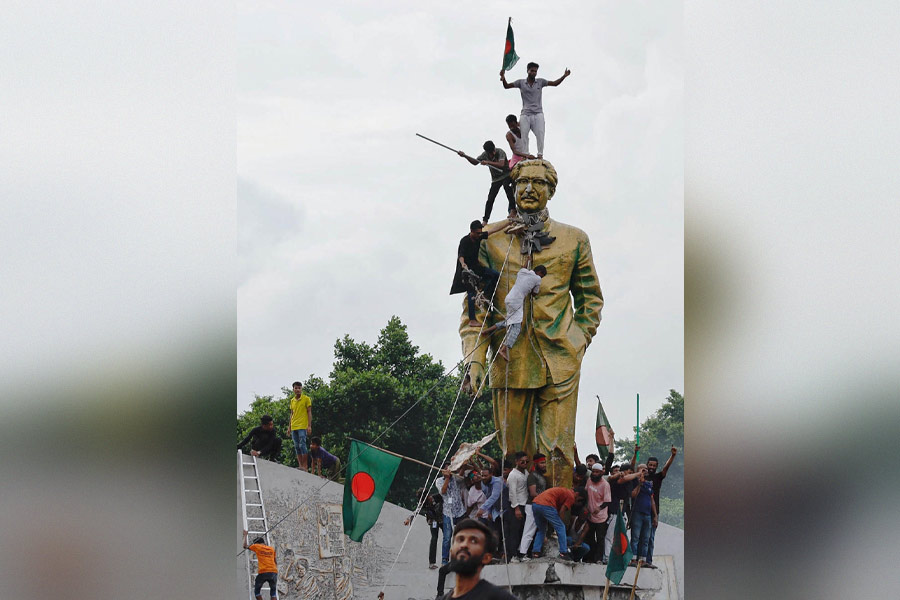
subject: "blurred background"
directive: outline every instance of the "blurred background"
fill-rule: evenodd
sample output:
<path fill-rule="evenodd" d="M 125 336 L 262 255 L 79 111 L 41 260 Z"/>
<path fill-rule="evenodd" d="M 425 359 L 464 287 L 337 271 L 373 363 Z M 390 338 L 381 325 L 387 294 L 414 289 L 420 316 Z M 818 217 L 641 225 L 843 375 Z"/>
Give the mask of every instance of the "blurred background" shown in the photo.
<path fill-rule="evenodd" d="M 235 233 L 234 9 L 216 4 L 11 2 L 0 26 L 0 133 L 0 268 L 3 357 L 0 373 L 0 575 L 5 583 L 0 598 L 32 594 L 78 600 L 114 594 L 119 598 L 232 597 L 234 588 Z M 897 316 L 898 159 L 897 62 L 900 16 L 896 2 L 693 2 L 685 2 L 685 346 L 686 447 L 693 458 L 685 467 L 686 591 L 689 598 L 767 598 L 896 597 L 900 578 L 892 567 L 900 525 L 892 505 L 900 488 L 894 448 L 884 446 L 900 424 L 900 320 Z"/>

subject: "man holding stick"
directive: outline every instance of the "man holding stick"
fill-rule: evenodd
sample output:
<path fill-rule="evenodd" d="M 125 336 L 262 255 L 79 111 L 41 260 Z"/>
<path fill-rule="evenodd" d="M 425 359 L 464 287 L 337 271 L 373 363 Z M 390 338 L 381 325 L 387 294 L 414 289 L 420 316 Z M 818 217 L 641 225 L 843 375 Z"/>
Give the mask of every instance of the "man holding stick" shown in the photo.
<path fill-rule="evenodd" d="M 508 217 L 515 217 L 515 210 L 514 185 L 510 177 L 510 170 L 507 157 L 503 150 L 496 147 L 493 141 L 488 140 L 483 145 L 483 152 L 475 159 L 458 150 L 458 155 L 464 158 L 474 166 L 481 165 L 489 167 L 491 173 L 492 181 L 488 194 L 484 212 L 483 225 L 487 226 L 495 199 L 502 186 L 508 200 Z"/>

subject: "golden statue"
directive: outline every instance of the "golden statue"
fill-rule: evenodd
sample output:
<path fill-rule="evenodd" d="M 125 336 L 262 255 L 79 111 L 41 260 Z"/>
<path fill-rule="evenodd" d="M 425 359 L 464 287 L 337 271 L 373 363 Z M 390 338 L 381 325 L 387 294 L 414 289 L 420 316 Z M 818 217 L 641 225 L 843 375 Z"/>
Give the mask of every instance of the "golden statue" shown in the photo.
<path fill-rule="evenodd" d="M 529 454 L 540 452 L 546 455 L 548 486 L 571 486 L 574 463 L 574 432 L 581 362 L 600 322 L 603 299 L 592 257 L 588 236 L 581 229 L 551 220 L 546 205 L 554 194 L 558 180 L 556 171 L 547 160 L 524 160 L 516 164 L 510 175 L 516 184 L 516 202 L 519 215 L 505 233 L 498 233 L 481 242 L 480 263 L 501 273 L 493 303 L 497 311 L 478 316 L 496 324 L 506 314 L 505 297 L 514 284 L 519 268 L 543 265 L 547 272 L 541 282 L 539 292 L 525 300 L 521 334 L 509 352 L 509 361 L 496 355 L 506 332 L 501 328 L 484 344 L 478 327 L 471 327 L 465 302 L 459 329 L 469 372 L 466 384 L 472 391 L 480 389 L 486 365 L 492 361 L 488 382 L 491 389 L 495 424 L 500 431 L 499 442 L 504 454 L 522 450 Z"/>

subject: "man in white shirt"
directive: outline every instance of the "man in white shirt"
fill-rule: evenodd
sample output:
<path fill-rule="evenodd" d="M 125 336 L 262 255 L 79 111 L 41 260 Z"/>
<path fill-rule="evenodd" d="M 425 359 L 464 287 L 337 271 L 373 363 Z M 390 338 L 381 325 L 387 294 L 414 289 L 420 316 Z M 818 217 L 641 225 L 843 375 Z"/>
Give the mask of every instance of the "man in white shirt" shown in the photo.
<path fill-rule="evenodd" d="M 552 81 L 536 77 L 539 65 L 531 61 L 527 66 L 527 78 L 517 80 L 511 83 L 507 82 L 505 78 L 505 71 L 501 69 L 500 74 L 501 83 L 505 89 L 519 88 L 523 103 L 520 119 L 521 130 L 526 152 L 528 151 L 529 132 L 534 131 L 537 143 L 537 158 L 542 158 L 544 146 L 545 124 L 542 106 L 542 88 L 548 86 L 554 87 L 560 85 L 572 72 L 566 67 L 564 74 L 556 80 Z"/>
<path fill-rule="evenodd" d="M 517 554 L 511 558 L 512 562 L 519 562 L 520 558 L 517 552 L 521 539 L 525 517 L 525 507 L 529 498 L 526 469 L 528 461 L 528 456 L 525 452 L 519 451 L 514 454 L 515 466 L 508 476 L 507 483 L 509 490 L 509 500 L 513 513 L 513 518 L 509 520 L 511 530 L 506 533 L 510 537 L 506 546 L 509 552 Z"/>
<path fill-rule="evenodd" d="M 481 335 L 489 335 L 498 329 L 507 328 L 506 338 L 498 349 L 498 354 L 508 361 L 509 359 L 508 349 L 512 347 L 520 334 L 524 311 L 523 307 L 526 294 L 537 295 L 540 289 L 541 279 L 548 273 L 543 265 L 537 265 L 533 271 L 523 267 L 518 272 L 515 283 L 505 298 L 505 303 L 507 310 L 507 319 L 485 329 Z"/>

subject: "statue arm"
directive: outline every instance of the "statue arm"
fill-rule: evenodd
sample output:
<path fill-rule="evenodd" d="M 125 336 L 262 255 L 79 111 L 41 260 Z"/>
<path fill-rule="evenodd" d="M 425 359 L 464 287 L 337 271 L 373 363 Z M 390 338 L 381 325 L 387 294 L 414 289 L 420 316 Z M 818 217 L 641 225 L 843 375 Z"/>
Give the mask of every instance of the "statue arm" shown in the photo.
<path fill-rule="evenodd" d="M 597 274 L 593 263 L 590 243 L 586 235 L 578 242 L 576 263 L 572 275 L 570 286 L 574 303 L 574 320 L 582 330 L 589 345 L 601 320 L 601 312 L 604 302 Z"/>

